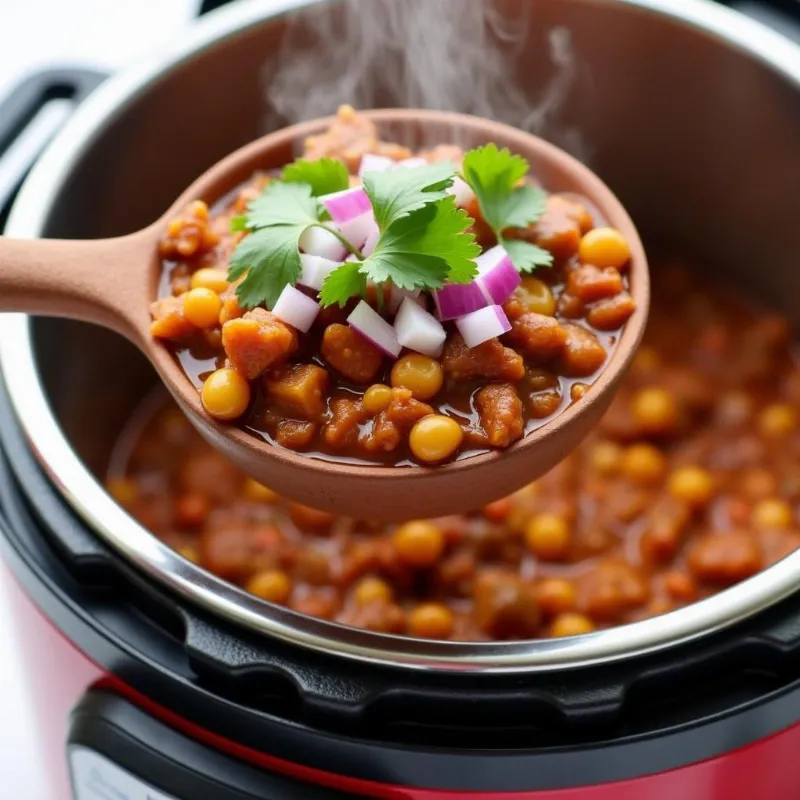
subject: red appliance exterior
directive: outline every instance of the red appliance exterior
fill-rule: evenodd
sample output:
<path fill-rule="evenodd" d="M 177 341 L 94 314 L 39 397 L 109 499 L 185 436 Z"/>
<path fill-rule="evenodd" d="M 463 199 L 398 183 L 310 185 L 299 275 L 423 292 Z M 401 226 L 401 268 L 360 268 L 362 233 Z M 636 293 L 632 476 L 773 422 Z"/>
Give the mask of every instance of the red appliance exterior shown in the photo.
<path fill-rule="evenodd" d="M 482 800 L 643 800 L 734 800 L 761 797 L 771 800 L 796 800 L 800 791 L 800 762 L 796 757 L 800 744 L 800 723 L 725 755 L 666 772 L 627 781 L 552 791 L 477 793 L 451 792 L 382 784 L 324 772 L 314 768 L 292 763 L 237 743 L 194 724 L 148 698 L 112 674 L 104 672 L 53 626 L 9 573 L 6 574 L 7 594 L 26 661 L 25 666 L 34 700 L 43 762 L 48 765 L 53 795 L 45 800 L 69 800 L 71 793 L 65 750 L 71 711 L 86 691 L 95 688 L 117 692 L 170 727 L 209 746 L 268 770 L 278 772 L 302 781 L 338 789 L 349 793 L 388 800 L 444 800 L 457 797 L 473 797 Z"/>

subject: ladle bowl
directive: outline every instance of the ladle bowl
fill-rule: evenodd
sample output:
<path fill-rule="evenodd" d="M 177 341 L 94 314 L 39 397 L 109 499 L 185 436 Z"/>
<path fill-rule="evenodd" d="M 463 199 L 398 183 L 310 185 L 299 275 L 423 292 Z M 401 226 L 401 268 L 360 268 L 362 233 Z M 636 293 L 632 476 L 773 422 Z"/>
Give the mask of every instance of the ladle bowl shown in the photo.
<path fill-rule="evenodd" d="M 365 112 L 383 136 L 413 146 L 452 142 L 469 148 L 492 142 L 528 159 L 532 174 L 551 192 L 576 192 L 587 198 L 609 224 L 621 232 L 631 247 L 630 291 L 637 308 L 587 395 L 509 448 L 470 457 L 440 466 L 373 466 L 323 460 L 281 448 L 240 429 L 212 418 L 204 411 L 198 392 L 170 350 L 150 335 L 150 303 L 156 299 L 161 269 L 158 243 L 169 221 L 194 199 L 213 204 L 257 171 L 279 168 L 294 159 L 305 138 L 329 127 L 331 119 L 312 120 L 269 134 L 226 157 L 197 179 L 156 223 L 128 236 L 102 240 L 14 240 L 0 237 L 0 310 L 72 318 L 98 324 L 122 334 L 142 350 L 186 415 L 205 438 L 247 474 L 285 496 L 314 508 L 363 519 L 389 521 L 436 516 L 475 509 L 510 493 L 545 473 L 573 450 L 603 416 L 640 342 L 649 309 L 649 275 L 644 249 L 632 220 L 612 192 L 591 170 L 560 149 L 532 135 L 499 123 L 461 114 L 425 110 L 395 109 Z"/>

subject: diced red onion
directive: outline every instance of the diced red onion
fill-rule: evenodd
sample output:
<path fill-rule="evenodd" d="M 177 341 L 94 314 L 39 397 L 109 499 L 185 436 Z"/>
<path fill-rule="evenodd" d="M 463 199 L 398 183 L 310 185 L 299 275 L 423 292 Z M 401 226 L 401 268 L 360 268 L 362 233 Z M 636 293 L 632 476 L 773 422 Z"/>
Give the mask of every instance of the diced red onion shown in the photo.
<path fill-rule="evenodd" d="M 490 301 L 486 298 L 481 285 L 477 280 L 467 284 L 448 284 L 441 289 L 433 292 L 434 300 L 439 318 L 443 321 L 454 319 L 485 307 Z"/>
<path fill-rule="evenodd" d="M 508 255 L 505 249 L 502 245 L 497 245 L 483 253 L 475 259 L 478 270 L 478 274 L 482 275 L 494 267 Z"/>
<path fill-rule="evenodd" d="M 299 290 L 287 283 L 271 311 L 284 322 L 305 333 L 310 329 L 320 310 L 318 303 Z"/>
<path fill-rule="evenodd" d="M 511 325 L 500 305 L 491 305 L 468 314 L 456 320 L 456 326 L 468 347 L 473 348 L 493 338 L 498 337 L 511 330 Z"/>
<path fill-rule="evenodd" d="M 390 292 L 388 304 L 388 309 L 390 313 L 395 313 L 406 298 L 410 298 L 413 300 L 417 300 L 421 294 L 421 290 L 416 290 L 412 291 L 404 290 L 392 285 L 390 289 Z"/>
<path fill-rule="evenodd" d="M 397 359 L 402 349 L 396 337 L 394 328 L 362 299 L 347 319 L 348 323 L 359 333 L 379 349 L 392 358 Z"/>
<path fill-rule="evenodd" d="M 472 201 L 475 196 L 471 187 L 460 177 L 456 176 L 453 185 L 447 190 L 449 194 L 454 195 L 457 207 L 464 208 Z"/>
<path fill-rule="evenodd" d="M 389 157 L 373 154 L 364 154 L 362 158 L 359 171 L 359 177 L 363 177 L 367 172 L 383 172 L 395 166 L 395 161 Z"/>
<path fill-rule="evenodd" d="M 475 281 L 481 285 L 488 300 L 489 304 L 502 304 L 514 291 L 520 284 L 522 279 L 503 247 L 495 247 L 485 255 L 493 254 L 495 263 L 478 267 L 481 273 Z M 499 249 L 500 253 L 493 253 Z M 499 256 L 499 260 L 495 257 Z"/>
<path fill-rule="evenodd" d="M 300 278 L 298 280 L 298 284 L 316 290 L 320 290 L 325 280 L 336 268 L 340 266 L 339 262 L 334 261 L 318 256 L 304 253 L 300 255 L 302 270 Z"/>
<path fill-rule="evenodd" d="M 302 235 L 299 241 L 300 249 L 306 254 L 319 256 L 334 261 L 342 261 L 347 253 L 347 249 L 336 236 L 324 228 L 316 227 L 309 227 Z"/>
<path fill-rule="evenodd" d="M 322 197 L 322 201 L 334 221 L 338 223 L 343 223 L 371 212 L 372 208 L 368 195 L 362 185 L 353 188 Z"/>
<path fill-rule="evenodd" d="M 338 227 L 345 238 L 355 247 L 361 249 L 371 234 L 378 228 L 371 208 L 368 212 L 352 219 L 338 223 Z"/>
<path fill-rule="evenodd" d="M 429 313 L 417 304 L 416 300 L 411 297 L 404 297 L 395 320 L 394 327 L 397 339 L 402 346 L 431 357 L 436 358 L 440 356 L 446 336 L 446 332 L 440 322 Z"/>
<path fill-rule="evenodd" d="M 415 168 L 416 167 L 427 166 L 428 162 L 425 158 L 419 157 L 412 157 L 398 162 L 398 166 Z"/>
<path fill-rule="evenodd" d="M 373 229 L 370 232 L 365 242 L 361 248 L 362 253 L 366 257 L 370 256 L 374 251 L 377 245 L 377 243 L 380 237 L 380 231 L 376 222 Z"/>

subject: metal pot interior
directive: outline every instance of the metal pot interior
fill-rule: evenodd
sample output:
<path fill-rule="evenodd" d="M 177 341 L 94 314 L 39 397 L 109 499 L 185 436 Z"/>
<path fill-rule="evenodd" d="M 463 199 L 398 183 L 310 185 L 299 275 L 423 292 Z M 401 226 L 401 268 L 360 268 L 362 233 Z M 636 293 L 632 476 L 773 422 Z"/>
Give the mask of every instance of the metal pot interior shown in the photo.
<path fill-rule="evenodd" d="M 566 96 L 544 119 L 538 131 L 585 159 L 620 196 L 648 241 L 663 243 L 713 265 L 724 282 L 736 283 L 800 323 L 800 278 L 797 271 L 800 231 L 796 218 L 800 189 L 800 68 L 766 31 L 745 26 L 754 48 L 776 53 L 773 65 L 723 38 L 722 29 L 738 35 L 741 21 L 727 12 L 693 0 L 614 2 L 607 0 L 536 0 L 531 28 L 517 66 L 517 79 L 534 104 L 557 74 L 548 49 L 548 32 L 562 28 L 569 33 L 574 62 Z M 79 238 L 127 233 L 153 220 L 190 181 L 223 155 L 263 132 L 266 117 L 279 124 L 267 101 L 274 60 L 290 16 L 273 12 L 275 4 L 254 2 L 214 14 L 190 37 L 169 69 L 157 63 L 134 79 L 113 81 L 90 102 L 35 171 L 11 218 L 10 234 Z M 148 365 L 132 346 L 112 334 L 72 322 L 14 317 L 2 321 L 0 353 L 5 377 L 24 426 L 50 469 L 75 497 L 87 480 L 49 459 L 50 445 L 21 408 L 42 393 L 67 443 L 91 472 L 101 476 L 115 435 L 155 378 Z M 364 633 L 350 635 L 327 623 L 307 622 L 290 612 L 278 619 L 276 610 L 230 587 L 222 612 L 270 633 L 350 656 L 444 669 L 455 662 L 478 669 L 536 669 L 569 666 L 661 647 L 724 626 L 787 594 L 800 579 L 800 555 L 796 554 L 754 579 L 688 609 L 628 627 L 573 640 L 486 646 L 427 645 Z M 183 565 L 173 588 L 189 596 L 200 582 L 207 588 L 201 601 L 212 607 L 224 590 L 190 565 Z M 87 496 L 82 512 L 96 527 L 125 536 Z M 135 559 L 155 575 L 176 561 L 160 555 L 158 565 Z M 375 106 L 403 105 L 403 99 L 388 94 L 375 98 Z M 497 7 L 510 16 L 523 0 L 499 0 Z M 316 15 L 321 8 L 312 2 L 295 13 Z M 314 51 L 300 49 L 295 58 L 314 59 Z M 139 527 L 127 517 L 124 528 Z"/>

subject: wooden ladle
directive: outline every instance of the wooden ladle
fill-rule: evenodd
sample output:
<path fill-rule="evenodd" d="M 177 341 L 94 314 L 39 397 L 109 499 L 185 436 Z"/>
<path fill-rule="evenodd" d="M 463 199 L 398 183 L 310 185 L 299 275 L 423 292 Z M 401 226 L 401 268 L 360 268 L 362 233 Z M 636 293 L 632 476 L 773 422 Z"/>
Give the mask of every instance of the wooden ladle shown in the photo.
<path fill-rule="evenodd" d="M 604 414 L 640 340 L 649 308 L 649 277 L 645 254 L 634 224 L 612 192 L 586 167 L 561 150 L 532 135 L 492 121 L 451 113 L 402 109 L 367 112 L 384 137 L 410 144 L 456 143 L 471 147 L 493 142 L 527 158 L 533 174 L 551 191 L 580 193 L 592 201 L 609 223 L 623 233 L 631 248 L 630 283 L 637 310 L 622 331 L 620 341 L 587 396 L 508 449 L 468 458 L 435 468 L 365 466 L 321 460 L 275 446 L 232 425 L 218 422 L 205 413 L 197 390 L 170 351 L 151 336 L 149 306 L 156 297 L 161 265 L 157 244 L 169 221 L 191 201 L 200 199 L 212 204 L 259 170 L 278 168 L 292 160 L 305 138 L 327 128 L 331 119 L 315 120 L 272 133 L 233 153 L 196 180 L 161 218 L 147 228 L 123 237 L 94 241 L 0 239 L 0 310 L 72 318 L 101 325 L 125 336 L 145 354 L 186 415 L 208 441 L 247 474 L 285 496 L 316 508 L 363 519 L 392 520 L 432 517 L 477 508 L 510 493 L 546 472 L 573 450 Z"/>

